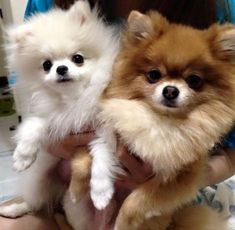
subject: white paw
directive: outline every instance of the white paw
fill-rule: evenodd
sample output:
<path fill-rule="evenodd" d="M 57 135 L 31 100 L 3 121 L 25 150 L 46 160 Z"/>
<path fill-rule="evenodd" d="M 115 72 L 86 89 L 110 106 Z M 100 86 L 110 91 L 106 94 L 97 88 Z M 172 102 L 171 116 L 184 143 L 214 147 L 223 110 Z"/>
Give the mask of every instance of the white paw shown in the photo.
<path fill-rule="evenodd" d="M 30 167 L 32 164 L 36 159 L 36 157 L 38 150 L 37 148 L 28 146 L 28 145 L 27 145 L 22 144 L 18 145 L 14 152 L 13 157 L 13 162 L 14 160 L 13 167 L 16 171 L 22 171 Z"/>
<path fill-rule="evenodd" d="M 28 213 L 30 210 L 28 206 L 24 201 L 23 203 L 13 204 L 4 206 L 0 206 L 0 216 L 8 217 L 10 218 L 14 218 L 22 216 Z"/>
<path fill-rule="evenodd" d="M 90 194 L 91 192 L 91 198 L 95 207 L 99 210 L 101 210 L 105 208 L 108 205 L 112 198 L 114 191 L 114 186 L 112 182 L 112 181 L 103 179 L 105 180 L 100 181 L 92 179 L 91 182 L 91 189 Z"/>

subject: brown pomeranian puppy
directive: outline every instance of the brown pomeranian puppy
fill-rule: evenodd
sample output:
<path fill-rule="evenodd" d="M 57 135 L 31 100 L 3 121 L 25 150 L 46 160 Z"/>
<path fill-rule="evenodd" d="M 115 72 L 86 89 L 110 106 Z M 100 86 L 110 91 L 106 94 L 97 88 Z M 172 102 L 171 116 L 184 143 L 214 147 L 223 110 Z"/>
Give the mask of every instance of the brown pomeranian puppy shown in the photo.
<path fill-rule="evenodd" d="M 208 152 L 232 127 L 235 116 L 235 28 L 230 25 L 214 25 L 206 30 L 199 30 L 186 26 L 169 23 L 166 19 L 156 12 L 150 12 L 146 15 L 134 11 L 129 15 L 127 30 L 123 37 L 122 48 L 114 67 L 113 79 L 105 91 L 101 104 L 102 109 L 100 116 L 103 126 L 100 131 L 98 139 L 93 142 L 92 146 L 91 197 L 96 207 L 102 209 L 109 203 L 113 192 L 113 180 L 117 164 L 115 156 L 116 140 L 115 134 L 119 135 L 122 141 L 129 147 L 130 151 L 152 166 L 155 176 L 143 184 L 129 195 L 123 203 L 116 221 L 115 230 L 151 229 L 156 230 L 170 229 L 193 230 L 221 230 L 226 229 L 226 224 L 217 213 L 203 205 L 191 205 L 191 201 L 195 198 L 197 191 L 205 183 Z"/>

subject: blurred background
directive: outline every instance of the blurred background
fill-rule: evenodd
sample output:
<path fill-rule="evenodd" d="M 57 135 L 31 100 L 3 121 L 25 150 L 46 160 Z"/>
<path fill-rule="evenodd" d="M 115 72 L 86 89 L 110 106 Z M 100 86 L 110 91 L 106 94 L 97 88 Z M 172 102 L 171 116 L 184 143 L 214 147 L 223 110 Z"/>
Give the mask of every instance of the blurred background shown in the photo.
<path fill-rule="evenodd" d="M 4 37 L 4 27 L 10 24 L 18 24 L 23 21 L 24 13 L 27 1 L 28 0 L 0 0 L 0 14 L 1 18 L 0 39 L 0 201 L 8 199 L 14 195 L 15 188 L 17 179 L 20 176 L 12 170 L 12 154 L 14 147 L 13 143 L 12 138 L 15 129 L 24 114 L 23 101 L 27 94 L 27 89 L 19 88 L 14 88 L 16 79 L 15 73 L 11 73 L 7 70 L 5 62 L 5 56 L 3 47 Z"/>

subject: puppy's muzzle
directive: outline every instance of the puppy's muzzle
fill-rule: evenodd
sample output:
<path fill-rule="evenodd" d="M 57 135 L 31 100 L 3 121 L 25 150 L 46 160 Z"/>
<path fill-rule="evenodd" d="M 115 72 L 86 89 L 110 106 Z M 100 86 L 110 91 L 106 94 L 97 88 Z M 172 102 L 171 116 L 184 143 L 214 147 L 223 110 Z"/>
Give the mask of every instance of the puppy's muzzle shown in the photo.
<path fill-rule="evenodd" d="M 163 93 L 164 98 L 168 100 L 173 100 L 177 98 L 179 94 L 179 92 L 178 88 L 177 88 L 174 86 L 166 86 L 163 90 L 162 95 Z"/>
<path fill-rule="evenodd" d="M 176 104 L 177 97 L 178 97 L 180 92 L 179 89 L 174 86 L 167 86 L 163 89 L 162 94 L 164 98 L 164 100 L 163 104 L 168 107 L 177 107 Z"/>
<path fill-rule="evenodd" d="M 57 82 L 67 82 L 72 80 L 67 74 L 69 69 L 68 68 L 67 66 L 63 65 L 59 66 L 58 66 L 56 70 L 57 74 L 58 74 L 57 78 Z"/>

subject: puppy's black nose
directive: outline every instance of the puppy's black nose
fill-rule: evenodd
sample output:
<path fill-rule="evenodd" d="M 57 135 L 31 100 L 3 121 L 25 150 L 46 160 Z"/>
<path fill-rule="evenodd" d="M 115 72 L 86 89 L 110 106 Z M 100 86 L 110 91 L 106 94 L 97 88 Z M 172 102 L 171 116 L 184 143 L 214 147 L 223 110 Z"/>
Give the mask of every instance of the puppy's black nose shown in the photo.
<path fill-rule="evenodd" d="M 60 65 L 62 66 L 58 66 L 56 70 L 56 71 L 59 75 L 64 76 L 68 71 L 68 67 L 64 65 Z"/>
<path fill-rule="evenodd" d="M 172 100 L 177 98 L 179 94 L 179 92 L 178 88 L 177 88 L 173 86 L 166 86 L 163 90 L 162 94 L 163 94 L 164 97 L 168 100 Z"/>

